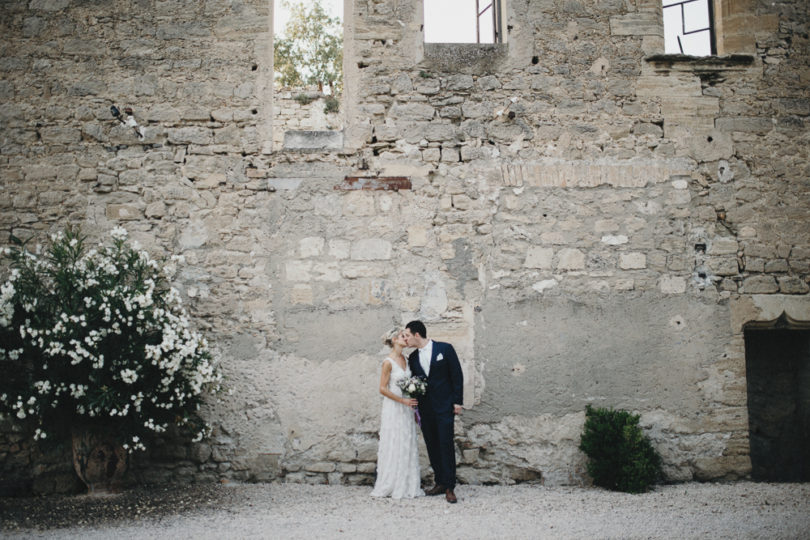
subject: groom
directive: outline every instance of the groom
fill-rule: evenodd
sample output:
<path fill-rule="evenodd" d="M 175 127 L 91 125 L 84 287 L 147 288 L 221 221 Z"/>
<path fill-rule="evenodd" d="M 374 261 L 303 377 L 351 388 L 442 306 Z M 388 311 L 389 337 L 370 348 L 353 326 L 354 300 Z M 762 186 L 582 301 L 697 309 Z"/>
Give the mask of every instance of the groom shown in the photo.
<path fill-rule="evenodd" d="M 456 474 L 454 435 L 454 415 L 461 414 L 463 398 L 463 377 L 461 367 L 454 348 L 449 343 L 437 342 L 428 339 L 425 325 L 420 321 L 411 321 L 406 326 L 404 333 L 407 345 L 416 348 L 409 357 L 409 365 L 413 376 L 424 376 L 427 380 L 427 390 L 425 395 L 419 398 L 418 408 L 421 418 L 421 427 L 436 485 L 425 493 L 429 495 L 438 495 L 444 493 L 448 503 L 456 503 L 457 499 L 454 493 Z"/>

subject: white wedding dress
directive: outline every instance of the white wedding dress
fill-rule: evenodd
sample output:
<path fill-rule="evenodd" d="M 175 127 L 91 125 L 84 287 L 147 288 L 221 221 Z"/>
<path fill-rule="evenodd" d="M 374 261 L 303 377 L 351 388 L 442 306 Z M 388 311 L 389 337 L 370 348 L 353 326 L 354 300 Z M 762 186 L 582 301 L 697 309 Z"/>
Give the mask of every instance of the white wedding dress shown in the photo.
<path fill-rule="evenodd" d="M 377 465 L 377 478 L 371 495 L 376 497 L 411 498 L 424 495 L 420 485 L 420 469 L 417 445 L 417 435 L 413 409 L 383 396 L 382 404 Z M 387 358 L 382 362 L 390 362 L 392 369 L 387 388 L 397 396 L 403 396 L 397 384 L 397 380 L 411 376 L 410 368 L 402 369 L 393 359 Z"/>

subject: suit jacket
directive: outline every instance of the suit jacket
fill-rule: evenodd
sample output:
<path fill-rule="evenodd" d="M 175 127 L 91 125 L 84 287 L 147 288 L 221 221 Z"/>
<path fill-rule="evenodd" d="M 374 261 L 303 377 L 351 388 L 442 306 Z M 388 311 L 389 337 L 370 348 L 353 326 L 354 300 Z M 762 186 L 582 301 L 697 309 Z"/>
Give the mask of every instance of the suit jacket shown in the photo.
<path fill-rule="evenodd" d="M 438 413 L 452 412 L 453 404 L 463 404 L 463 375 L 457 355 L 453 347 L 448 343 L 433 341 L 432 354 L 428 378 L 427 394 L 419 399 L 419 407 L 421 411 L 426 409 L 431 412 Z M 409 355 L 409 364 L 412 374 L 416 376 L 426 376 L 419 361 L 419 353 L 418 348 Z"/>

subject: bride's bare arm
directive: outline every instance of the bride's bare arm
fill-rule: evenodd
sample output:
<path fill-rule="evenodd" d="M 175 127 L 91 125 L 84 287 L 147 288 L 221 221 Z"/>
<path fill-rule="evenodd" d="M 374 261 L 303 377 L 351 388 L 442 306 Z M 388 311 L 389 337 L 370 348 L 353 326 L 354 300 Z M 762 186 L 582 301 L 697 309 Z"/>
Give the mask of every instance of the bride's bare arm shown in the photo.
<path fill-rule="evenodd" d="M 409 406 L 414 406 L 418 403 L 416 399 L 410 399 L 398 396 L 389 390 L 388 386 L 392 369 L 390 361 L 383 361 L 379 390 L 382 395 L 399 403 Z"/>

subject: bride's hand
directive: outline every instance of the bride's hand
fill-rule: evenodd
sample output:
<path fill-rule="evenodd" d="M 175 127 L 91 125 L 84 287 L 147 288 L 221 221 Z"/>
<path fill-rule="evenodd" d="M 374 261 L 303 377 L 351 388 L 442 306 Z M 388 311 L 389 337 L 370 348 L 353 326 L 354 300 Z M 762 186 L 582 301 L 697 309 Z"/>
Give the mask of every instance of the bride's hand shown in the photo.
<path fill-rule="evenodd" d="M 403 398 L 402 403 L 410 407 L 416 407 L 418 404 L 418 400 L 413 398 Z"/>

